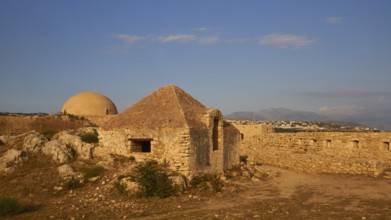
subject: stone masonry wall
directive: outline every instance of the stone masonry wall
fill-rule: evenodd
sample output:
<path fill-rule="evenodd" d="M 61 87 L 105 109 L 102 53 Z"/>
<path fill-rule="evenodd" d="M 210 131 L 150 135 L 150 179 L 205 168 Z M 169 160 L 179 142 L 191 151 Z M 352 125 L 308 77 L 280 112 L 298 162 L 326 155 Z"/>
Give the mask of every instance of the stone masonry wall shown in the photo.
<path fill-rule="evenodd" d="M 272 165 L 307 173 L 339 173 L 360 174 L 377 176 L 387 169 L 391 169 L 391 133 L 387 132 L 312 132 L 286 133 L 263 133 L 260 125 L 235 125 L 242 132 L 241 150 L 240 154 L 248 156 L 249 160 L 253 162 Z"/>
<path fill-rule="evenodd" d="M 153 159 L 162 162 L 166 162 L 174 170 L 186 175 L 188 175 L 191 169 L 189 162 L 191 142 L 189 132 L 185 130 L 162 130 L 158 131 L 152 130 L 124 130 L 106 131 L 100 128 L 99 133 L 99 141 L 100 145 L 95 150 L 95 154 L 98 156 L 103 156 L 109 154 L 113 154 L 125 156 L 133 156 L 138 161 L 142 161 L 148 159 Z M 140 139 L 151 140 L 151 152 L 132 152 L 131 147 L 131 139 L 135 140 Z"/>
<path fill-rule="evenodd" d="M 228 126 L 224 126 L 224 169 L 228 169 L 235 165 L 239 164 L 239 150 L 240 138 L 240 134 L 236 128 L 231 125 L 226 125 Z"/>

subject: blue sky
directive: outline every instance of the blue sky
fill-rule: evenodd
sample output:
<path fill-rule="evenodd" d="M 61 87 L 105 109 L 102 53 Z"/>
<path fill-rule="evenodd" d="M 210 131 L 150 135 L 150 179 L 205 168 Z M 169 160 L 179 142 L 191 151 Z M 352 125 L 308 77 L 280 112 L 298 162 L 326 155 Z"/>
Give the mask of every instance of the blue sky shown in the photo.
<path fill-rule="evenodd" d="M 274 107 L 284 107 L 299 110 L 306 110 L 329 114 L 337 113 L 352 114 L 359 112 L 391 112 L 391 1 L 385 0 L 298 0 L 294 1 L 272 0 L 245 1 L 219 0 L 201 1 L 74 1 L 70 0 L 42 1 L 0 0 L 0 111 L 23 112 L 43 112 L 54 113 L 60 111 L 62 105 L 70 96 L 83 91 L 95 91 L 106 95 L 111 98 L 121 111 L 155 90 L 168 84 L 175 84 L 209 107 L 218 107 L 224 114 L 244 110 L 257 110 Z"/>

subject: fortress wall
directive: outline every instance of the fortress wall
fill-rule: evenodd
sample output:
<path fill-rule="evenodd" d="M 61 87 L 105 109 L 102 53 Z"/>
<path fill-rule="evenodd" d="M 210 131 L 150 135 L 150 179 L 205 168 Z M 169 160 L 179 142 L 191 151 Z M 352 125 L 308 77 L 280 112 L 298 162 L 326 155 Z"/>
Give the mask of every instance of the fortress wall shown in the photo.
<path fill-rule="evenodd" d="M 100 127 L 106 122 L 112 118 L 118 116 L 116 115 L 107 115 L 103 116 L 82 116 L 92 123 Z"/>
<path fill-rule="evenodd" d="M 247 155 L 251 162 L 266 164 L 307 173 L 339 173 L 360 174 L 377 176 L 387 169 L 391 169 L 391 133 L 387 132 L 310 132 L 288 133 L 265 133 L 261 125 L 239 125 L 235 126 L 241 131 L 243 138 L 241 142 L 241 155 Z"/>
<path fill-rule="evenodd" d="M 40 131 L 43 129 L 50 129 L 59 130 L 74 129 L 85 126 L 90 124 L 88 122 L 80 121 L 73 121 L 69 119 L 65 118 L 60 118 L 54 115 L 50 115 L 46 116 L 0 116 L 0 135 L 12 135 L 24 133 L 33 130 Z"/>
<path fill-rule="evenodd" d="M 9 116 L 1 116 L 0 119 L 0 135 L 18 134 L 26 132 L 30 130 L 32 126 L 31 125 L 35 118 L 31 117 L 27 117 Z"/>

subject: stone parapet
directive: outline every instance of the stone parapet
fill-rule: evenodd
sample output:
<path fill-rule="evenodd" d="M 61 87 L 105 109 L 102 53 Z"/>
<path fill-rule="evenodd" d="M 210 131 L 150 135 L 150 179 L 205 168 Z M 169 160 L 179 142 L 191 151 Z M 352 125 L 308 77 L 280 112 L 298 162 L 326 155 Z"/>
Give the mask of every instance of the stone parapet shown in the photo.
<path fill-rule="evenodd" d="M 391 138 L 391 133 L 385 132 L 310 132 L 288 133 L 264 133 L 257 127 L 252 125 L 238 126 L 242 134 L 240 154 L 248 156 L 250 162 L 266 164 L 298 171 L 306 173 L 335 173 L 358 174 L 377 176 L 381 174 L 386 170 L 391 168 L 391 150 L 390 146 Z"/>

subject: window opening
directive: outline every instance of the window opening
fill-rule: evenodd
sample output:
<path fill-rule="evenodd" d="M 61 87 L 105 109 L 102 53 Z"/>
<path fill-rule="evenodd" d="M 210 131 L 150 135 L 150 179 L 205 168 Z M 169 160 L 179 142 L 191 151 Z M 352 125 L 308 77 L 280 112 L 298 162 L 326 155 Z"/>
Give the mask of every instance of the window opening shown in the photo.
<path fill-rule="evenodd" d="M 386 150 L 390 150 L 390 142 L 383 142 L 383 149 Z"/>
<path fill-rule="evenodd" d="M 131 152 L 135 152 L 150 153 L 151 151 L 151 139 L 131 139 Z"/>
<path fill-rule="evenodd" d="M 359 148 L 359 141 L 358 140 L 354 140 L 352 141 L 351 142 L 351 146 L 354 148 Z"/>
<path fill-rule="evenodd" d="M 327 147 L 331 147 L 331 140 L 325 140 L 324 142 L 324 146 Z"/>
<path fill-rule="evenodd" d="M 215 150 L 219 150 L 219 133 L 218 135 L 219 128 L 218 130 L 219 126 L 219 120 L 218 118 L 214 118 L 213 123 L 213 129 L 212 134 L 213 148 L 214 152 Z"/>

